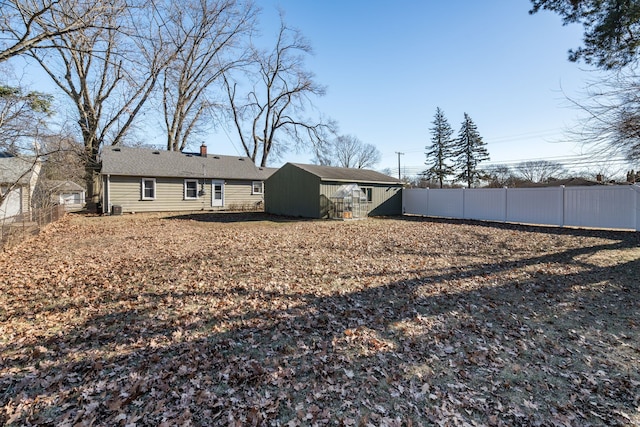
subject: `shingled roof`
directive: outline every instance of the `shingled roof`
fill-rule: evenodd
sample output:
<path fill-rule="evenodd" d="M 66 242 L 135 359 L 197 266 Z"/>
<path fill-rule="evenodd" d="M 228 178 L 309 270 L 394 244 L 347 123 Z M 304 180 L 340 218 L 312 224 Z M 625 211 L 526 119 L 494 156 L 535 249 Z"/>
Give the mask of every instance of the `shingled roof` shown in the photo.
<path fill-rule="evenodd" d="M 0 183 L 12 183 L 28 184 L 34 171 L 35 164 L 40 163 L 38 159 L 31 157 L 21 157 L 10 154 L 4 152 L 0 152 Z"/>
<path fill-rule="evenodd" d="M 269 168 L 257 168 L 249 157 L 214 155 L 201 156 L 200 154 L 115 146 L 104 148 L 101 155 L 102 165 L 101 174 L 106 175 L 152 177 L 237 179 L 246 180 L 264 180 L 274 171 Z"/>
<path fill-rule="evenodd" d="M 347 168 L 328 166 L 291 163 L 291 164 L 320 178 L 324 181 L 350 182 L 365 183 L 401 184 L 402 182 L 392 177 L 372 170 L 364 169 Z"/>

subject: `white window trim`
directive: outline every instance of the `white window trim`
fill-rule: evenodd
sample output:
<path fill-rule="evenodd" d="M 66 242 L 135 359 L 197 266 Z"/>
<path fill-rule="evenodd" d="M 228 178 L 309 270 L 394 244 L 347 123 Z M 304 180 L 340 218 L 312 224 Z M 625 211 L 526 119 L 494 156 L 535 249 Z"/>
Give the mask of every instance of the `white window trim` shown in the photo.
<path fill-rule="evenodd" d="M 156 198 L 157 191 L 156 180 L 155 178 L 142 178 L 141 181 L 141 200 L 155 200 Z M 146 197 L 145 194 L 145 181 L 149 181 L 153 182 L 153 197 Z"/>
<path fill-rule="evenodd" d="M 262 181 L 254 181 L 253 180 L 251 190 L 252 188 L 252 195 L 262 195 L 264 192 L 264 182 Z M 256 184 L 260 184 L 260 190 L 259 192 L 255 191 L 255 186 Z"/>
<path fill-rule="evenodd" d="M 199 198 L 198 193 L 199 181 L 196 179 L 186 179 L 184 180 L 183 191 L 183 195 L 185 200 L 196 200 Z M 194 197 L 188 197 L 187 194 L 187 184 L 192 182 L 195 183 L 196 187 L 196 196 Z"/>
<path fill-rule="evenodd" d="M 367 197 L 367 202 L 373 202 L 373 187 L 361 187 L 361 188 Z M 369 200 L 369 196 L 371 196 L 371 200 Z"/>

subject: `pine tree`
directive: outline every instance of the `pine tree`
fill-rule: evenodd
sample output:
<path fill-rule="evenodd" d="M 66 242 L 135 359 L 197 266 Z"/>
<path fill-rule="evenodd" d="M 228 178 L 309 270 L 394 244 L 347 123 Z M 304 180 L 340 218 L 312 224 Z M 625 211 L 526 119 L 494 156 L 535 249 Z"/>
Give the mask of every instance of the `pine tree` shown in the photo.
<path fill-rule="evenodd" d="M 455 142 L 455 150 L 454 155 L 456 158 L 455 169 L 461 172 L 456 177 L 456 179 L 467 183 L 468 187 L 471 188 L 473 184 L 477 183 L 484 173 L 478 168 L 478 164 L 483 161 L 489 160 L 489 154 L 485 143 L 479 134 L 477 127 L 467 113 L 464 113 L 464 120 L 460 129 L 458 138 Z"/>
<path fill-rule="evenodd" d="M 430 180 L 434 179 L 438 181 L 441 189 L 445 178 L 453 173 L 453 166 L 447 162 L 451 159 L 453 153 L 454 141 L 452 138 L 453 130 L 444 115 L 443 111 L 438 106 L 433 123 L 434 126 L 430 129 L 432 133 L 432 145 L 427 147 L 426 158 L 425 164 L 429 167 L 423 173 L 426 179 Z"/>

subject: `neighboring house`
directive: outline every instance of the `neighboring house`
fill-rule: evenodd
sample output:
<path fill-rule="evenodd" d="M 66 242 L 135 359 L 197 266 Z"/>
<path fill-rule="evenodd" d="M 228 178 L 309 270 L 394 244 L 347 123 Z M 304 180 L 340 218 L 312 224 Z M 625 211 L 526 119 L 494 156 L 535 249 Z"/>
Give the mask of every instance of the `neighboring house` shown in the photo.
<path fill-rule="evenodd" d="M 102 206 L 105 212 L 115 213 L 161 211 L 217 210 L 251 209 L 262 208 L 264 200 L 264 180 L 273 170 L 256 167 L 249 157 L 208 155 L 206 146 L 202 145 L 199 153 L 191 153 L 113 146 L 104 148 L 101 155 Z"/>
<path fill-rule="evenodd" d="M 85 206 L 85 189 L 75 182 L 67 180 L 48 180 L 43 182 L 42 181 L 43 190 L 48 197 L 51 203 L 64 206 L 66 212 L 70 212 L 82 210 Z"/>
<path fill-rule="evenodd" d="M 594 181 L 583 178 L 568 178 L 564 179 L 558 179 L 550 180 L 546 182 L 542 183 L 538 183 L 524 182 L 517 187 L 524 188 L 551 187 L 558 187 L 563 186 L 567 187 L 582 186 L 594 186 L 603 185 L 603 183 L 598 181 Z"/>
<path fill-rule="evenodd" d="M 38 159 L 31 157 L 21 157 L 6 153 L 0 153 L 0 192 L 5 196 L 4 200 L 0 205 L 0 221 L 5 222 L 20 215 L 29 221 L 32 211 L 32 203 L 37 181 L 41 168 L 41 163 Z"/>
<path fill-rule="evenodd" d="M 265 211 L 273 214 L 313 218 L 351 218 L 359 216 L 386 215 L 398 215 L 402 213 L 402 181 L 371 170 L 333 167 L 327 166 L 287 163 L 268 178 L 265 182 Z"/>

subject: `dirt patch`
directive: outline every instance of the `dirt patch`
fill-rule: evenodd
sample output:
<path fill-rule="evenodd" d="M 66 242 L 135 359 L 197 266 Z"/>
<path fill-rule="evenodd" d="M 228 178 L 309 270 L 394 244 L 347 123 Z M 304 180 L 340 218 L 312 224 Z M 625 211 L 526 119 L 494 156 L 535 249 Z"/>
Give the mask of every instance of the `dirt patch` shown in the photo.
<path fill-rule="evenodd" d="M 640 425 L 640 338 L 638 322 L 640 294 L 640 253 L 634 233 L 573 230 L 408 219 L 372 219 L 354 222 L 298 221 L 248 213 L 213 215 L 133 215 L 117 217 L 68 216 L 28 241 L 0 255 L 0 423 L 19 425 L 416 425 Z"/>

